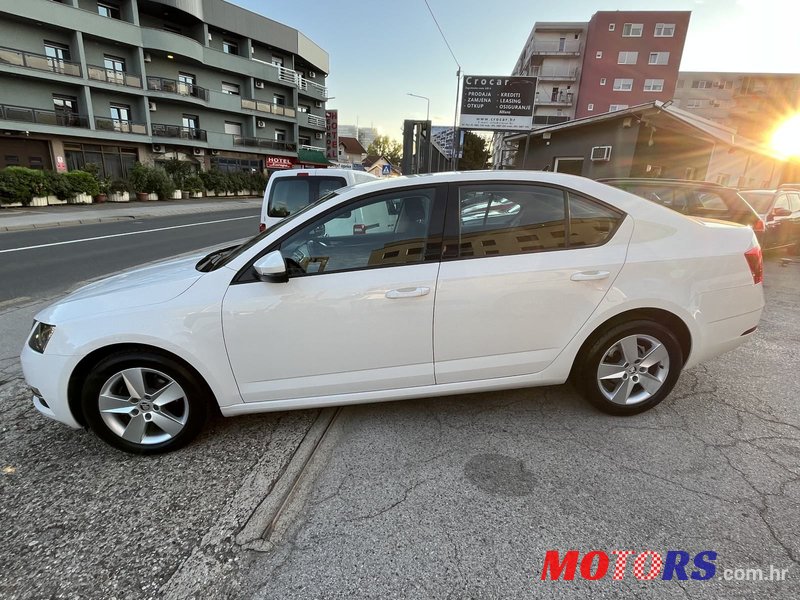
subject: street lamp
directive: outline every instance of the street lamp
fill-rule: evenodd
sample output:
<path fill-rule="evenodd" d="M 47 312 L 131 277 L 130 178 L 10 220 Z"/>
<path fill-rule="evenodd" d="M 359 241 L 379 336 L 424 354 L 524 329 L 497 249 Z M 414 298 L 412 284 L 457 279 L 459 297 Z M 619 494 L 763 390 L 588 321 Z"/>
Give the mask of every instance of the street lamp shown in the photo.
<path fill-rule="evenodd" d="M 426 121 L 430 120 L 429 114 L 430 116 L 430 99 L 427 97 L 420 95 L 419 95 L 412 93 L 407 93 L 407 95 L 418 98 L 426 100 L 427 104 L 426 117 Z"/>

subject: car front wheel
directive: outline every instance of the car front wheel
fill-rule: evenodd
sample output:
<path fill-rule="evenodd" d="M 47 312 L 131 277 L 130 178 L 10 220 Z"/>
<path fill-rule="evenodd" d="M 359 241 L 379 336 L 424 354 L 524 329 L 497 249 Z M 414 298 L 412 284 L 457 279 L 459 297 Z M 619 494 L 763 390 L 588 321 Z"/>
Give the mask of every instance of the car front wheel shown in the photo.
<path fill-rule="evenodd" d="M 85 382 L 82 398 L 83 410 L 90 428 L 102 439 L 118 449 L 137 454 L 155 454 L 175 450 L 189 443 L 201 430 L 208 412 L 208 394 L 195 375 L 180 363 L 166 356 L 147 353 L 125 352 L 112 355 L 101 361 L 90 373 Z"/>
<path fill-rule="evenodd" d="M 658 404 L 670 393 L 678 378 L 683 365 L 683 357 L 680 344 L 673 333 L 663 325 L 647 320 L 638 320 L 612 327 L 594 340 L 588 348 L 576 374 L 576 383 L 586 399 L 602 411 L 617 415 L 633 415 L 647 410 Z"/>

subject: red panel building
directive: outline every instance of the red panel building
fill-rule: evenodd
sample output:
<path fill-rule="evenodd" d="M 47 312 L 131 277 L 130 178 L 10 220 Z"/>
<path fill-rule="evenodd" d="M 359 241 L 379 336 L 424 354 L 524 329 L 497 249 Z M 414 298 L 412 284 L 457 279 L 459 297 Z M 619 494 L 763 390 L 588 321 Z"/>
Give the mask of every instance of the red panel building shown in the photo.
<path fill-rule="evenodd" d="M 602 11 L 594 14 L 588 25 L 575 118 L 586 117 L 656 100 L 666 101 L 673 97 L 691 13 L 687 11 Z"/>

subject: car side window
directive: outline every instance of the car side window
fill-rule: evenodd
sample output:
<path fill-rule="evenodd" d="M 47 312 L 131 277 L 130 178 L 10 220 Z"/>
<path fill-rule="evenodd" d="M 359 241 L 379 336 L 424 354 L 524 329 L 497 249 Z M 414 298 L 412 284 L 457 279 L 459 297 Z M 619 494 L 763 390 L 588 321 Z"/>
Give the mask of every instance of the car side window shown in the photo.
<path fill-rule="evenodd" d="M 332 213 L 313 221 L 283 241 L 279 249 L 287 263 L 290 275 L 300 275 L 336 272 L 373 267 L 397 265 L 422 262 L 435 196 L 435 188 L 425 188 L 382 194 L 340 208 Z"/>
<path fill-rule="evenodd" d="M 562 190 L 542 186 L 520 185 L 487 184 L 461 187 L 459 191 L 460 257 L 510 255 L 562 248 L 566 246 L 565 197 Z"/>
<path fill-rule="evenodd" d="M 570 233 L 569 238 L 569 247 L 592 246 L 601 244 L 606 241 L 622 219 L 622 215 L 616 211 L 597 202 L 573 193 L 569 192 Z"/>
<path fill-rule="evenodd" d="M 793 194 L 789 194 L 790 198 L 790 209 L 792 212 L 796 212 L 800 211 L 800 194 L 796 193 L 791 193 Z"/>
<path fill-rule="evenodd" d="M 780 194 L 775 203 L 774 208 L 783 208 L 789 210 L 790 208 L 788 194 Z"/>

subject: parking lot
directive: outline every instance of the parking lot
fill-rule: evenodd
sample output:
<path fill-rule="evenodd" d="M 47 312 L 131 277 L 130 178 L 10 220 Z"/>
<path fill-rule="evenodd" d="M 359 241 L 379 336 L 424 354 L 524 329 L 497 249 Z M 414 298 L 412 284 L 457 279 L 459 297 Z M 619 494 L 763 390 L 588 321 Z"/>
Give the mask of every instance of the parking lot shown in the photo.
<path fill-rule="evenodd" d="M 797 409 L 800 374 L 800 265 L 780 266 L 778 258 L 768 257 L 765 272 L 767 303 L 759 335 L 743 347 L 683 374 L 671 397 L 654 410 L 625 419 L 597 413 L 566 386 L 349 407 L 337 412 L 298 471 L 295 453 L 326 411 L 302 411 L 213 420 L 199 439 L 184 450 L 163 456 L 137 457 L 116 452 L 89 433 L 72 431 L 35 413 L 14 357 L 4 357 L 0 374 L 0 518 L 1 598 L 230 598 L 340 598 L 659 597 L 791 598 L 800 596 L 800 420 Z M 708 580 L 639 581 L 628 572 L 624 579 L 540 581 L 546 551 L 626 550 L 717 552 L 716 575 Z M 724 581 L 723 569 L 787 567 L 786 581 Z M 263 507 L 276 493 L 289 494 L 275 520 L 263 520 Z M 0 319 L 26 321 L 30 310 L 4 307 Z"/>

